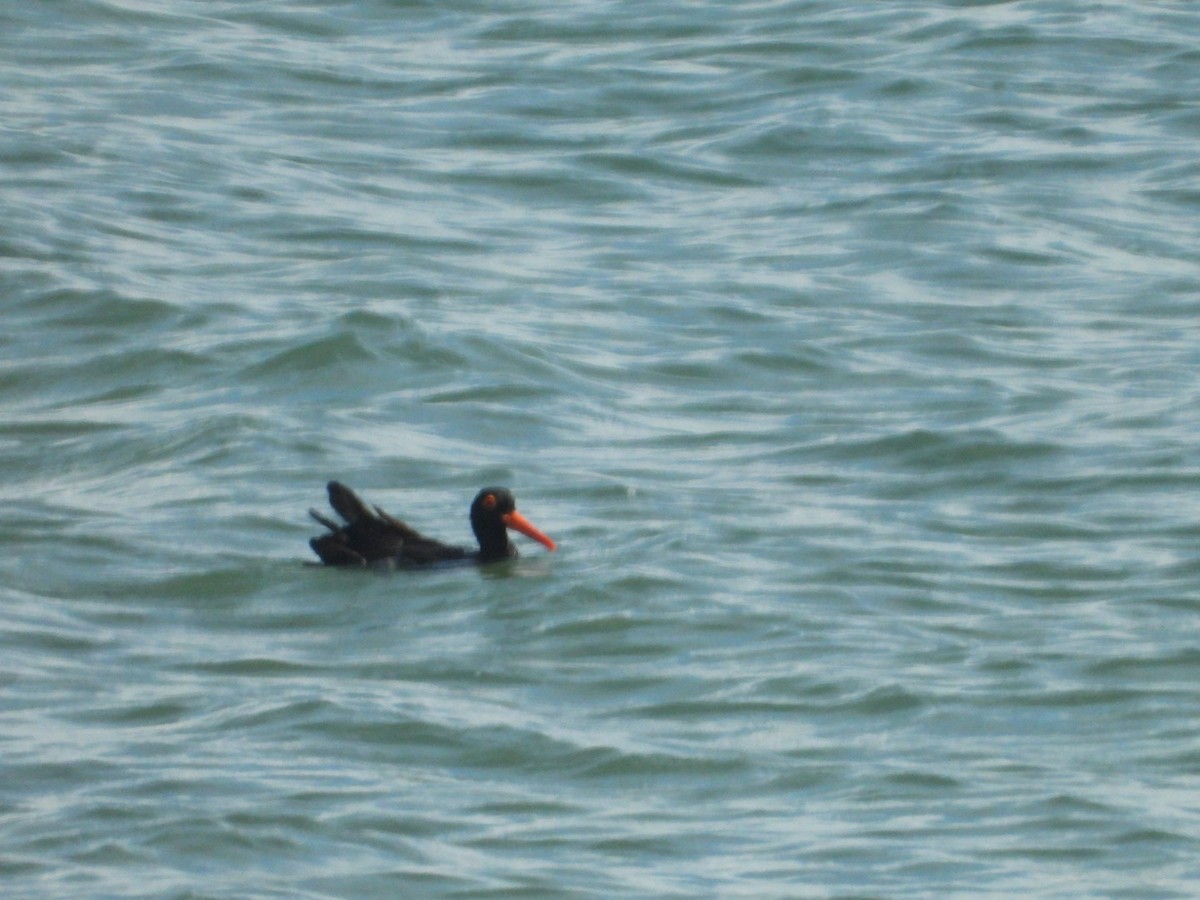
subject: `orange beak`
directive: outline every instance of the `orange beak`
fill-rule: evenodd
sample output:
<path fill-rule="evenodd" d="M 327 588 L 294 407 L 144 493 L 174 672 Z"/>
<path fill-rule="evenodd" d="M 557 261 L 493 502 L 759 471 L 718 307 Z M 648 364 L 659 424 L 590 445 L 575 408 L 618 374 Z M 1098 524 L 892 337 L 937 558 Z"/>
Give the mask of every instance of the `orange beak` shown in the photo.
<path fill-rule="evenodd" d="M 537 528 L 521 514 L 515 510 L 502 516 L 501 518 L 506 527 L 516 530 L 524 535 L 537 541 L 545 546 L 552 552 L 556 550 L 556 543 Z"/>

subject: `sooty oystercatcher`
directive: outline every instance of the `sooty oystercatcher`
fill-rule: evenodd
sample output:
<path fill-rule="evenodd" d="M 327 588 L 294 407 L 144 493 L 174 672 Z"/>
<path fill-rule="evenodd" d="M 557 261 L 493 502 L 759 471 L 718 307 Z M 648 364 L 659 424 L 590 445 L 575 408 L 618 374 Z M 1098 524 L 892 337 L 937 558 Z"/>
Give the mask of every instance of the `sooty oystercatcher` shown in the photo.
<path fill-rule="evenodd" d="M 335 480 L 327 485 L 330 505 L 347 523 L 343 526 L 310 509 L 310 515 L 331 532 L 310 540 L 310 545 L 324 564 L 334 566 L 375 566 L 405 568 L 455 561 L 489 563 L 517 556 L 517 549 L 509 542 L 507 529 L 511 528 L 539 542 L 553 552 L 557 545 L 516 510 L 514 497 L 509 489 L 498 487 L 483 488 L 475 498 L 470 509 L 470 521 L 479 545 L 478 550 L 443 543 L 424 536 L 403 522 L 387 514 L 379 506 L 369 507 L 351 489 Z"/>

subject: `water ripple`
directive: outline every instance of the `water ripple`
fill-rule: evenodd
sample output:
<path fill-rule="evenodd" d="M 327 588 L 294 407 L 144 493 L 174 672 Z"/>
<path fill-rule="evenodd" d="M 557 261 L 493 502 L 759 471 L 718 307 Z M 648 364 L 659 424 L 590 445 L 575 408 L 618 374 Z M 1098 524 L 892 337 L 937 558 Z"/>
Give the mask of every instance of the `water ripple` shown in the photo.
<path fill-rule="evenodd" d="M 1191 895 L 1199 825 L 1193 808 L 1196 584 L 1197 297 L 1194 12 L 1184 4 L 894 4 L 886 10 L 822 2 L 442 6 L 374 0 L 321 8 L 84 0 L 51 15 L 34 3 L 3 11 L 0 259 L 8 327 L 0 338 L 0 456 L 6 475 L 0 521 L 5 758 L 0 771 L 0 871 L 12 896 L 739 895 L 1085 894 Z M 311 565 L 306 514 L 334 476 L 436 537 L 468 543 L 467 503 L 482 483 L 511 483 L 525 511 L 561 544 L 494 568 L 422 573 L 331 572 Z"/>

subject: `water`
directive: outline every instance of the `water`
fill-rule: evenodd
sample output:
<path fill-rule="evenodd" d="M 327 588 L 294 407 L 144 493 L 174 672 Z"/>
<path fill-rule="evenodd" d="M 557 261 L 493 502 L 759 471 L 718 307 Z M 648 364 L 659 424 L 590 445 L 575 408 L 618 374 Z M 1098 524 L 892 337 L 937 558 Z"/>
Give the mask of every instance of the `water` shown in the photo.
<path fill-rule="evenodd" d="M 1200 873 L 1198 413 L 1200 409 L 1199 12 L 1189 3 L 1044 2 L 426 3 L 397 0 L 298 4 L 85 0 L 10 4 L 0 14 L 0 409 L 0 597 L 0 879 L 5 897 L 724 896 L 1192 896 Z M 333 476 L 439 538 L 467 541 L 466 505 L 481 484 L 511 484 L 524 512 L 561 545 L 494 568 L 383 576 L 310 567 L 306 513 Z"/>

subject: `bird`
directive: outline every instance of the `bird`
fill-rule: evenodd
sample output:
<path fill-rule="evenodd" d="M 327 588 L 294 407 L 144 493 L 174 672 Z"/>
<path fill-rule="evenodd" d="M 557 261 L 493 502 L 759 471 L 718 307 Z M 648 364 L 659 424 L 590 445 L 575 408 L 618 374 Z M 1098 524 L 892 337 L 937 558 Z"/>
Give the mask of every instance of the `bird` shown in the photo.
<path fill-rule="evenodd" d="M 517 511 L 513 493 L 505 487 L 487 487 L 479 491 L 471 505 L 470 521 L 480 549 L 447 544 L 425 536 L 377 506 L 369 506 L 352 490 L 336 480 L 327 484 L 329 503 L 347 524 L 341 525 L 311 508 L 308 514 L 330 531 L 310 540 L 310 546 L 326 566 L 355 567 L 412 568 L 454 562 L 485 564 L 516 557 L 518 550 L 509 540 L 507 529 L 513 529 L 539 542 L 553 552 L 557 544 Z"/>

